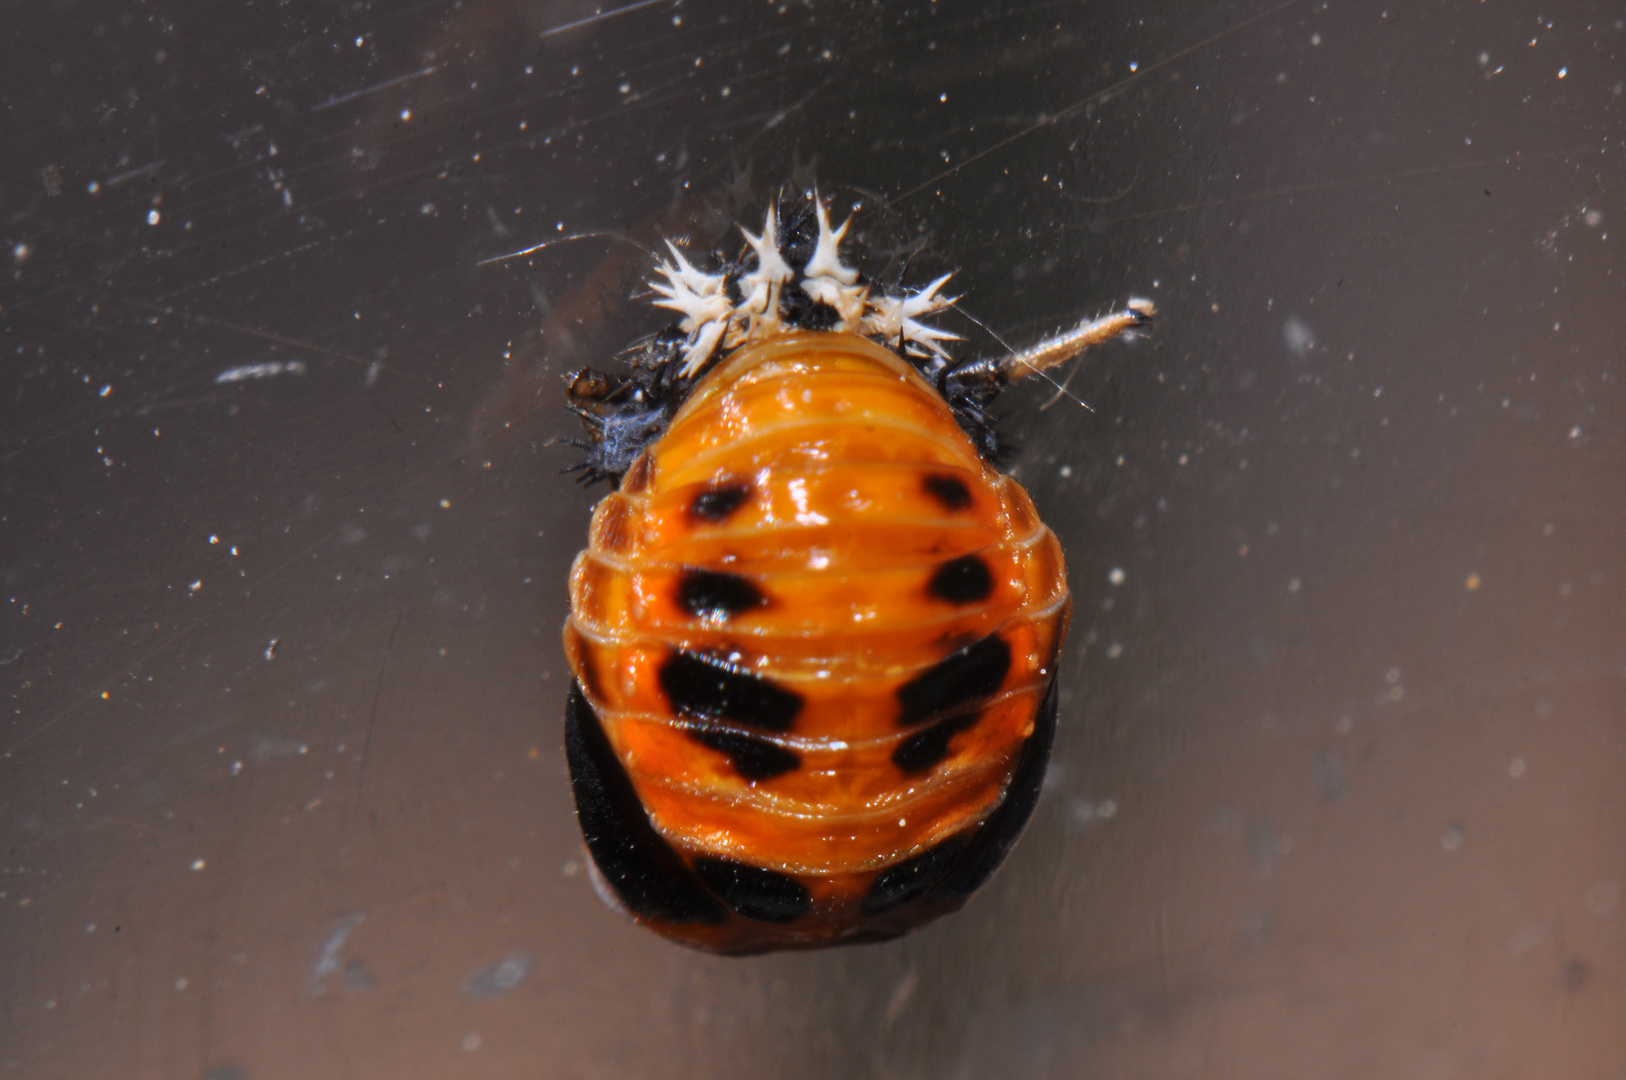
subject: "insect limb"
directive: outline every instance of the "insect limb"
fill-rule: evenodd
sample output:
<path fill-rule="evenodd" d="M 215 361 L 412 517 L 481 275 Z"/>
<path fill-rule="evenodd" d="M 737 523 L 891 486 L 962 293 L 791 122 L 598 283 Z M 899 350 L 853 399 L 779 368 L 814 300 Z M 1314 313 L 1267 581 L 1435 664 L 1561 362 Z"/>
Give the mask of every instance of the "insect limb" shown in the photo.
<path fill-rule="evenodd" d="M 1003 387 L 1012 376 L 1008 366 L 1010 360 L 1018 352 L 990 326 L 958 305 L 954 306 L 963 315 L 987 332 L 1010 354 L 1005 357 L 979 360 L 975 364 L 985 364 L 1001 371 L 999 387 Z M 1093 408 L 1080 398 L 1068 392 L 1065 384 L 1057 382 L 1049 375 L 1041 371 L 1037 375 L 1055 389 L 1057 397 L 1064 396 L 1087 411 L 1094 412 Z M 1032 369 L 1022 369 L 1026 372 Z"/>
<path fill-rule="evenodd" d="M 1031 373 L 1042 373 L 1071 359 L 1090 347 L 1130 333 L 1149 325 L 1155 315 L 1155 305 L 1149 300 L 1136 298 L 1129 301 L 1125 309 L 1081 324 L 1072 330 L 1049 338 L 1025 350 L 1014 352 L 999 362 L 1009 378 L 1016 379 Z"/>

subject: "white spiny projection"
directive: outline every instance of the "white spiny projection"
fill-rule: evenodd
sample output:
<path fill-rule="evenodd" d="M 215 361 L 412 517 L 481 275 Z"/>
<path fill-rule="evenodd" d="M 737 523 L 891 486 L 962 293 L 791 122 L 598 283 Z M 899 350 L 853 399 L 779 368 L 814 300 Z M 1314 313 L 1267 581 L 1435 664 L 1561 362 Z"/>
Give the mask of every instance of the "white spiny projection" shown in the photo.
<path fill-rule="evenodd" d="M 648 283 L 662 298 L 654 303 L 684 315 L 678 328 L 688 335 L 683 348 L 685 378 L 693 378 L 720 348 L 727 351 L 747 342 L 763 340 L 795 328 L 785 324 L 781 312 L 782 291 L 797 278 L 796 270 L 784 259 L 779 246 L 777 209 L 770 207 L 759 236 L 741 228 L 756 264 L 738 278 L 739 303 L 730 302 L 724 274 L 708 274 L 692 266 L 674 244 L 666 243 L 675 262 L 660 261 L 656 269 L 662 279 Z M 957 335 L 919 321 L 921 317 L 949 307 L 956 299 L 938 294 L 950 275 L 940 277 L 921 290 L 891 296 L 860 280 L 859 271 L 842 263 L 839 248 L 852 219 L 832 230 L 826 204 L 815 196 L 819 235 L 813 253 L 803 270 L 799 286 L 808 297 L 833 309 L 839 318 L 830 328 L 901 345 L 919 356 L 945 356 L 939 342 L 958 339 Z"/>

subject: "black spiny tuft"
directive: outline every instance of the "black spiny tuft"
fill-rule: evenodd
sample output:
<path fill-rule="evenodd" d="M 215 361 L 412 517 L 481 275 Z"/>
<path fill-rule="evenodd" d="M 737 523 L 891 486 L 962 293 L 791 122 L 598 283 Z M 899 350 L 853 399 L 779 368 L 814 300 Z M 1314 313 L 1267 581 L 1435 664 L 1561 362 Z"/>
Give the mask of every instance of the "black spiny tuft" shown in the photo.
<path fill-rule="evenodd" d="M 616 485 L 642 450 L 661 436 L 693 384 L 678 377 L 684 362 L 681 353 L 686 336 L 674 326 L 634 346 L 626 357 L 629 369 L 627 374 L 613 374 L 586 367 L 567 378 L 569 407 L 581 419 L 586 439 L 567 441 L 586 452 L 586 458 L 564 471 L 580 473 L 581 482 L 589 485 L 604 480 Z"/>
<path fill-rule="evenodd" d="M 783 188 L 777 199 L 779 250 L 781 256 L 796 272 L 799 281 L 816 249 L 819 232 L 816 204 L 813 199 L 804 197 L 799 192 Z"/>
<path fill-rule="evenodd" d="M 936 371 L 923 371 L 950 406 L 960 427 L 965 431 L 984 459 L 996 465 L 1009 457 L 1015 448 L 1000 437 L 995 427 L 997 421 L 988 409 L 1008 382 L 1008 377 L 995 359 L 979 358 L 942 364 Z"/>

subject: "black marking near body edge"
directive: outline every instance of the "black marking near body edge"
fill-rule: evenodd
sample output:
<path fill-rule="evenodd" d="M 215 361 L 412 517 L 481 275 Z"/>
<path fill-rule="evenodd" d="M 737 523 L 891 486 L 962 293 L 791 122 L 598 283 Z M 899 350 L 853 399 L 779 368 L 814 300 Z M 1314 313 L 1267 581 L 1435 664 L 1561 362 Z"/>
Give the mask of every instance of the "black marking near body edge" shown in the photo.
<path fill-rule="evenodd" d="M 796 769 L 801 763 L 801 756 L 795 752 L 761 738 L 723 729 L 695 728 L 688 731 L 688 736 L 696 742 L 727 755 L 735 771 L 745 780 L 754 782 L 770 779 Z"/>
<path fill-rule="evenodd" d="M 1036 807 L 1054 739 L 1058 709 L 1058 699 L 1053 685 L 1035 715 L 1034 730 L 1025 743 L 1002 802 L 983 824 L 963 854 L 926 895 L 927 901 L 957 906 L 991 876 L 1017 841 Z"/>
<path fill-rule="evenodd" d="M 675 599 L 678 606 L 692 617 L 710 621 L 722 621 L 767 604 L 769 599 L 748 579 L 731 573 L 697 569 L 686 569 L 678 580 Z"/>
<path fill-rule="evenodd" d="M 565 742 L 575 801 L 584 840 L 601 875 L 632 915 L 686 923 L 721 923 L 728 918 L 727 910 L 705 891 L 688 866 L 656 832 L 579 684 L 573 681 L 566 709 Z"/>
<path fill-rule="evenodd" d="M 951 837 L 922 853 L 886 869 L 876 877 L 861 904 L 861 908 L 866 914 L 875 915 L 884 913 L 904 904 L 925 892 L 960 855 L 968 843 L 969 835 L 963 834 Z"/>
<path fill-rule="evenodd" d="M 975 725 L 981 715 L 974 711 L 969 713 L 941 720 L 904 740 L 893 753 L 891 759 L 898 768 L 908 774 L 916 774 L 932 769 L 948 756 L 949 743 L 953 736 Z"/>
<path fill-rule="evenodd" d="M 946 510 L 952 513 L 963 509 L 970 505 L 972 498 L 971 492 L 965 483 L 956 477 L 940 474 L 929 474 L 924 478 L 923 485 L 926 492 Z"/>
<path fill-rule="evenodd" d="M 778 923 L 787 922 L 806 914 L 811 908 L 811 895 L 806 887 L 790 876 L 771 870 L 716 857 L 696 857 L 693 862 L 694 870 L 701 880 L 738 914 L 755 920 Z"/>
<path fill-rule="evenodd" d="M 993 591 L 994 581 L 986 563 L 977 555 L 971 554 L 941 563 L 928 582 L 927 591 L 932 597 L 957 605 L 964 605 L 985 600 Z"/>
<path fill-rule="evenodd" d="M 685 718 L 704 720 L 727 720 L 774 732 L 789 731 L 804 703 L 802 696 L 716 658 L 675 649 L 659 669 L 659 682 L 674 711 Z"/>
<path fill-rule="evenodd" d="M 1011 663 L 1011 649 L 996 633 L 950 655 L 898 689 L 895 694 L 901 706 L 899 724 L 910 725 L 969 705 L 996 692 L 1003 683 Z"/>
<path fill-rule="evenodd" d="M 712 524 L 722 523 L 749 499 L 752 493 L 751 483 L 737 482 L 712 486 L 698 493 L 689 505 L 689 513 L 692 518 Z"/>

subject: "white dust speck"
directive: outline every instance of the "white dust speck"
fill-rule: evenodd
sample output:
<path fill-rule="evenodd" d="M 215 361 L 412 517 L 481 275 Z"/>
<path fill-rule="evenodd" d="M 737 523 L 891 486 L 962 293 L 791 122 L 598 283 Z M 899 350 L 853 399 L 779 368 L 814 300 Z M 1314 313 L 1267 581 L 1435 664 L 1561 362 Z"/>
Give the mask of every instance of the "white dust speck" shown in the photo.
<path fill-rule="evenodd" d="M 917 984 L 917 977 L 912 968 L 897 980 L 893 989 L 883 1015 L 883 1024 L 889 1027 L 893 1024 L 911 999 Z"/>
<path fill-rule="evenodd" d="M 13 252 L 14 261 L 20 264 L 27 260 L 32 253 L 32 249 L 30 245 L 24 242 L 20 242 L 14 245 Z"/>
<path fill-rule="evenodd" d="M 151 226 L 155 226 L 159 224 L 161 219 L 160 211 L 153 209 L 148 212 L 146 221 Z"/>
<path fill-rule="evenodd" d="M 1106 651 L 1106 656 L 1110 659 L 1116 660 L 1122 655 L 1123 647 L 1121 643 L 1112 643 Z"/>
<path fill-rule="evenodd" d="M 471 997 L 480 998 L 504 995 L 517 987 L 530 973 L 535 965 L 534 959 L 525 951 L 516 949 L 498 963 L 478 969 L 469 976 L 464 985 L 464 993 Z"/>
<path fill-rule="evenodd" d="M 188 586 L 189 591 L 195 593 L 202 589 L 202 580 L 196 580 Z"/>
<path fill-rule="evenodd" d="M 1108 573 L 1107 577 L 1110 584 L 1117 586 L 1122 585 L 1126 578 L 1126 573 L 1122 567 L 1113 567 Z"/>
<path fill-rule="evenodd" d="M 183 991 L 188 986 L 188 981 L 186 977 L 182 976 L 175 979 L 173 986 L 176 991 Z"/>
<path fill-rule="evenodd" d="M 1465 833 L 1462 827 L 1458 825 L 1451 825 L 1446 828 L 1441 837 L 1440 841 L 1442 849 L 1450 854 L 1460 851 L 1465 841 Z"/>
<path fill-rule="evenodd" d="M 196 871 L 200 871 L 204 869 L 206 865 L 205 859 L 197 858 L 193 860 L 190 866 L 191 870 Z"/>
<path fill-rule="evenodd" d="M 335 928 L 321 944 L 311 970 L 311 977 L 313 984 L 319 984 L 330 975 L 338 973 L 342 967 L 341 953 L 347 939 L 353 931 L 364 919 L 364 913 L 357 912 L 343 917 Z"/>
<path fill-rule="evenodd" d="M 1303 358 L 1315 346 L 1315 335 L 1311 327 L 1296 316 L 1287 319 L 1283 325 L 1282 332 L 1284 341 L 1289 351 L 1296 357 Z"/>
<path fill-rule="evenodd" d="M 1509 955 L 1516 957 L 1521 955 L 1540 944 L 1546 936 L 1547 930 L 1546 926 L 1537 924 L 1527 927 L 1511 935 L 1508 941 L 1508 949 Z"/>
<path fill-rule="evenodd" d="M 218 374 L 214 380 L 216 385 L 233 383 L 250 379 L 260 379 L 274 377 L 285 374 L 290 375 L 303 375 L 306 371 L 306 364 L 300 360 L 269 361 L 230 368 Z"/>
<path fill-rule="evenodd" d="M 461 1043 L 462 1049 L 466 1052 L 474 1052 L 481 1046 L 481 1036 L 477 1033 L 472 1032 L 465 1036 Z"/>

